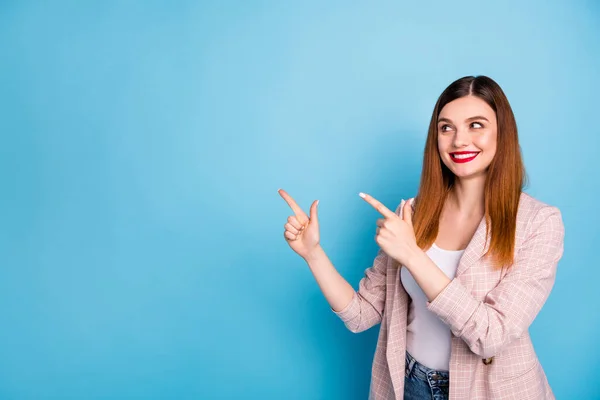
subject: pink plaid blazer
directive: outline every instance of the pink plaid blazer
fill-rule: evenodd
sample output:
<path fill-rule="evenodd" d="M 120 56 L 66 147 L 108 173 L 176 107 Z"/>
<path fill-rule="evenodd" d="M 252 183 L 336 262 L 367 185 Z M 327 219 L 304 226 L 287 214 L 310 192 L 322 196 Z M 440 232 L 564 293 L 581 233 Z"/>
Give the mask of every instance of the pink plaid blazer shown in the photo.
<path fill-rule="evenodd" d="M 489 244 L 484 249 L 486 225 L 484 217 L 461 258 L 454 280 L 426 307 L 450 327 L 452 335 L 449 374 L 449 400 L 500 399 L 504 400 L 549 399 L 555 398 L 533 347 L 528 329 L 545 302 L 554 284 L 557 265 L 563 253 L 564 227 L 559 209 L 541 202 L 525 193 L 521 193 L 517 217 L 515 264 L 508 270 L 494 271 L 490 262 L 481 258 Z M 336 312 L 349 330 L 356 333 L 381 323 L 377 345 L 373 361 L 369 399 L 403 399 L 404 390 L 407 315 L 410 298 L 401 283 L 398 263 L 379 250 L 372 266 L 366 270 L 351 301 L 343 310 Z M 395 212 L 401 216 L 403 199 Z"/>

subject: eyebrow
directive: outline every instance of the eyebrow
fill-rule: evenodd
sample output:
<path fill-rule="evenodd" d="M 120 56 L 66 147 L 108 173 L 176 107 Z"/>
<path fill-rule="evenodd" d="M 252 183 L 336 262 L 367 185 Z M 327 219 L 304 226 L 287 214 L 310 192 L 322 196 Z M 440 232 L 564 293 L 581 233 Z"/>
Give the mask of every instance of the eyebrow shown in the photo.
<path fill-rule="evenodd" d="M 476 116 L 466 119 L 466 121 L 469 121 L 479 119 L 489 122 L 490 121 L 486 118 L 482 116 Z M 441 122 L 447 122 L 452 123 L 452 121 L 450 119 L 446 118 L 440 118 L 439 120 L 438 118 L 438 123 Z"/>

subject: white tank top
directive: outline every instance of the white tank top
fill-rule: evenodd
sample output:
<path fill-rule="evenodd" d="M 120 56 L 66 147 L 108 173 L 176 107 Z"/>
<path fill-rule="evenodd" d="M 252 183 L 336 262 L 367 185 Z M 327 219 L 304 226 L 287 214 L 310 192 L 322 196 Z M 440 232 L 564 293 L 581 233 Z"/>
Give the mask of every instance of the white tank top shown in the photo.
<path fill-rule="evenodd" d="M 420 363 L 430 368 L 438 370 L 449 370 L 449 365 L 451 346 L 451 329 L 433 313 L 426 309 L 427 298 L 406 267 L 401 268 L 401 281 L 406 291 L 412 300 L 409 305 L 407 325 L 407 351 Z M 465 250 L 447 250 L 439 248 L 434 244 L 426 253 L 433 262 L 452 280 L 455 276 L 457 266 Z"/>

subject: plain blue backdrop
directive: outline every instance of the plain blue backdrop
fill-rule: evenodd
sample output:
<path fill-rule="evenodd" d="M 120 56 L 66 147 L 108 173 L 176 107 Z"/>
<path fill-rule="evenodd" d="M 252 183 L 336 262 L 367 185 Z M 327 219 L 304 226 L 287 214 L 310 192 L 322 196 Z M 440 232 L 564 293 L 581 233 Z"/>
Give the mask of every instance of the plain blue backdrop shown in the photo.
<path fill-rule="evenodd" d="M 323 247 L 339 271 L 355 287 L 376 254 L 375 231 L 378 214 L 358 197 L 360 190 L 371 194 L 392 208 L 416 193 L 427 127 L 436 98 L 451 81 L 466 75 L 489 75 L 503 87 L 514 109 L 530 183 L 526 192 L 561 209 L 566 229 L 565 250 L 553 292 L 531 328 L 534 346 L 558 399 L 600 399 L 598 384 L 600 322 L 598 242 L 600 43 L 600 5 L 597 1 L 419 2 L 219 1 L 25 2 L 0 0 L 0 399 L 366 399 L 378 326 L 360 335 L 351 334 L 329 308 L 305 263 L 287 246 L 282 235 L 290 210 L 276 191 L 284 187 L 307 211 L 312 200 L 319 199 Z"/>

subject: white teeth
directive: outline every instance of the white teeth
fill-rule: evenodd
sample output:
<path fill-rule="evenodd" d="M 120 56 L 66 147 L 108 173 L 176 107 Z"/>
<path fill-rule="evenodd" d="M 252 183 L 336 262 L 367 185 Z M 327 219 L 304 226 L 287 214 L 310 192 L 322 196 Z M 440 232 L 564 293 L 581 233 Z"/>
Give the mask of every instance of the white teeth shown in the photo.
<path fill-rule="evenodd" d="M 453 155 L 454 158 L 459 159 L 463 159 L 470 158 L 478 154 L 479 153 L 469 153 L 467 154 L 457 154 Z"/>

